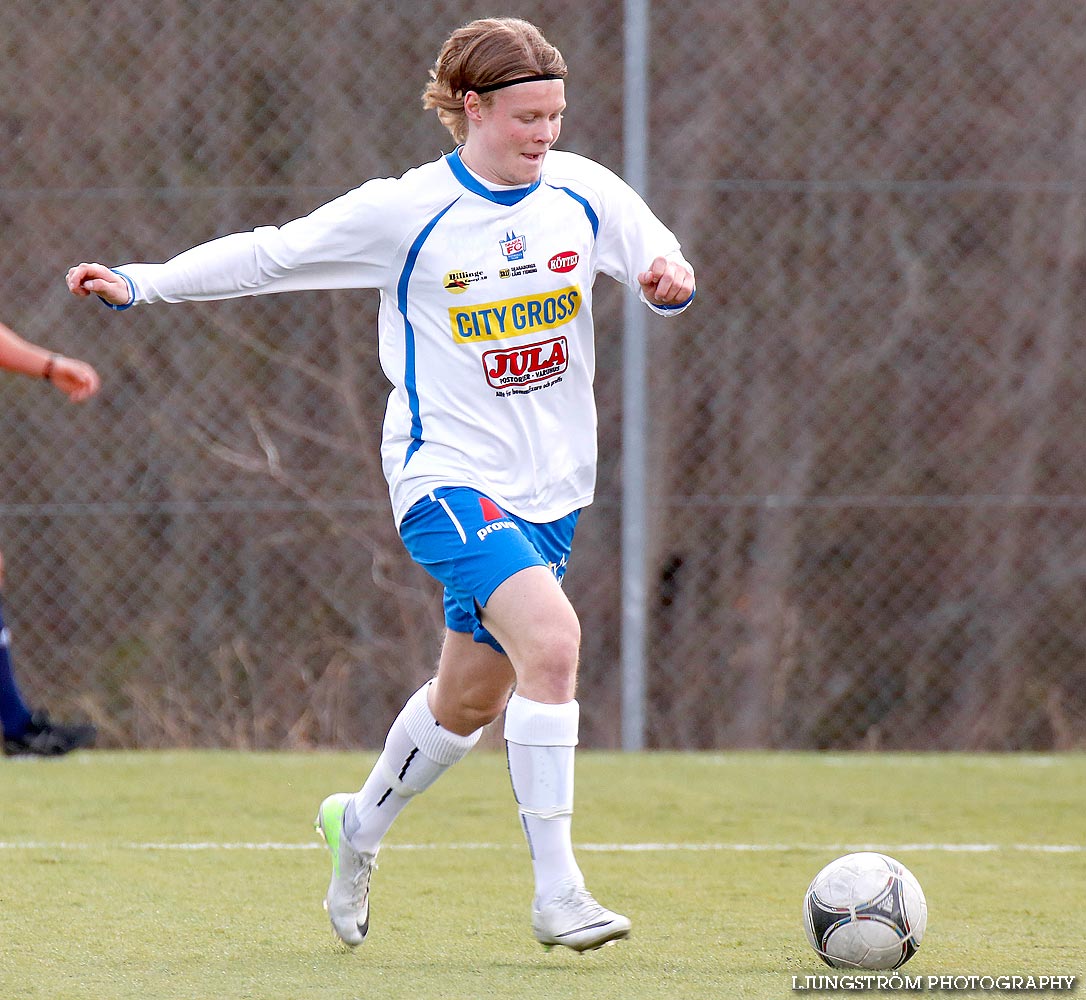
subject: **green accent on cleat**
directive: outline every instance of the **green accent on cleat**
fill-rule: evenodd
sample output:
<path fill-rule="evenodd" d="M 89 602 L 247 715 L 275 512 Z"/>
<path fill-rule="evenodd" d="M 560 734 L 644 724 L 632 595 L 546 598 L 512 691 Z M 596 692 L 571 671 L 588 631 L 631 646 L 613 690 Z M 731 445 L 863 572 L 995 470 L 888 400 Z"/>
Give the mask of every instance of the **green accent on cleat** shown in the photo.
<path fill-rule="evenodd" d="M 333 875 L 339 877 L 339 845 L 342 832 L 344 811 L 351 797 L 350 793 L 336 793 L 327 797 L 320 805 L 314 824 L 314 828 L 328 846 L 332 857 Z"/>

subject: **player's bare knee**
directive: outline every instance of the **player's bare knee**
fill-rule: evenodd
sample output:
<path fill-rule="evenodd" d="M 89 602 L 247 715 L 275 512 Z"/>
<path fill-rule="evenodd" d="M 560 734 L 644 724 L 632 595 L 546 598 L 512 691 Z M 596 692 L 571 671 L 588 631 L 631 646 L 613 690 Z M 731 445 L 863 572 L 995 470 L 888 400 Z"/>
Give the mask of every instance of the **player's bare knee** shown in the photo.
<path fill-rule="evenodd" d="M 464 723 L 473 726 L 472 731 L 488 725 L 497 719 L 505 709 L 512 688 L 506 688 L 500 692 L 469 692 L 461 702 L 460 711 L 460 716 Z"/>
<path fill-rule="evenodd" d="M 439 689 L 431 705 L 432 712 L 441 726 L 459 735 L 469 735 L 497 719 L 503 712 L 512 690 L 512 684 L 497 683 L 493 684 L 469 684 L 446 695 L 444 688 Z"/>
<path fill-rule="evenodd" d="M 579 658 L 581 639 L 581 630 L 578 618 L 570 608 L 570 613 L 562 623 L 560 627 L 552 629 L 547 635 L 546 644 L 548 655 L 557 665 L 562 665 L 571 673 L 575 674 Z"/>
<path fill-rule="evenodd" d="M 575 670 L 579 654 L 581 639 L 581 629 L 579 620 L 573 608 L 567 604 L 556 613 L 534 621 L 525 631 L 529 646 L 536 657 L 556 665 L 565 664 L 571 669 Z"/>
<path fill-rule="evenodd" d="M 567 701 L 573 698 L 576 686 L 580 634 L 578 628 L 571 631 L 559 631 L 539 638 L 531 644 L 517 665 L 518 691 L 531 699 L 557 703 Z"/>

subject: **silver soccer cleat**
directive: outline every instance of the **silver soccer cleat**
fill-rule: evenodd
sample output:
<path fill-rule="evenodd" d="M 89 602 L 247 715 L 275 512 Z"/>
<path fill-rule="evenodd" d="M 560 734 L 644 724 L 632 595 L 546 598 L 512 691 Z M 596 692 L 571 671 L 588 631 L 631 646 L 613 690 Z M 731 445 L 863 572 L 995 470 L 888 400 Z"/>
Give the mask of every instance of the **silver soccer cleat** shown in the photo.
<path fill-rule="evenodd" d="M 535 937 L 547 949 L 559 945 L 581 952 L 599 948 L 608 943 L 627 937 L 631 929 L 631 921 L 626 917 L 606 909 L 596 901 L 582 884 L 569 882 L 547 901 L 534 900 L 532 911 L 532 926 Z"/>
<path fill-rule="evenodd" d="M 354 947 L 363 943 L 369 930 L 369 888 L 372 871 L 376 867 L 375 855 L 356 852 L 343 834 L 343 815 L 345 807 L 351 796 L 347 793 L 336 793 L 322 801 L 314 826 L 328 845 L 332 858 L 332 874 L 324 904 L 335 933 L 345 944 Z"/>

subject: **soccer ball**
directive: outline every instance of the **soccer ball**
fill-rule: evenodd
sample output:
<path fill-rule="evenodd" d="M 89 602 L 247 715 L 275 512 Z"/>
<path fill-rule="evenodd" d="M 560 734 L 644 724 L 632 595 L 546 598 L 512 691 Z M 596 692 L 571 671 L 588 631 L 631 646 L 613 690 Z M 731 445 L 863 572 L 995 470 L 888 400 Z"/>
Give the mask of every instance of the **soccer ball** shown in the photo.
<path fill-rule="evenodd" d="M 861 851 L 834 860 L 817 874 L 808 888 L 804 899 L 803 922 L 808 942 L 830 967 L 882 970 L 899 968 L 913 956 L 921 944 L 927 921 L 927 903 L 919 882 L 900 862 L 879 853 Z"/>

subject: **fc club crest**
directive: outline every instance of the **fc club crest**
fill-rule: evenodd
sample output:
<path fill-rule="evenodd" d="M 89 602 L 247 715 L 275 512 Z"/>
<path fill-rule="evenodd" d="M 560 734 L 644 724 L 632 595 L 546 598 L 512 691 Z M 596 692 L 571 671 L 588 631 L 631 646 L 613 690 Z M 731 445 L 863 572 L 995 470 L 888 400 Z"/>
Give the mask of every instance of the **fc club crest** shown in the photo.
<path fill-rule="evenodd" d="M 503 256 L 510 262 L 522 260 L 525 255 L 526 242 L 524 236 L 510 232 L 502 239 L 499 242 Z"/>

